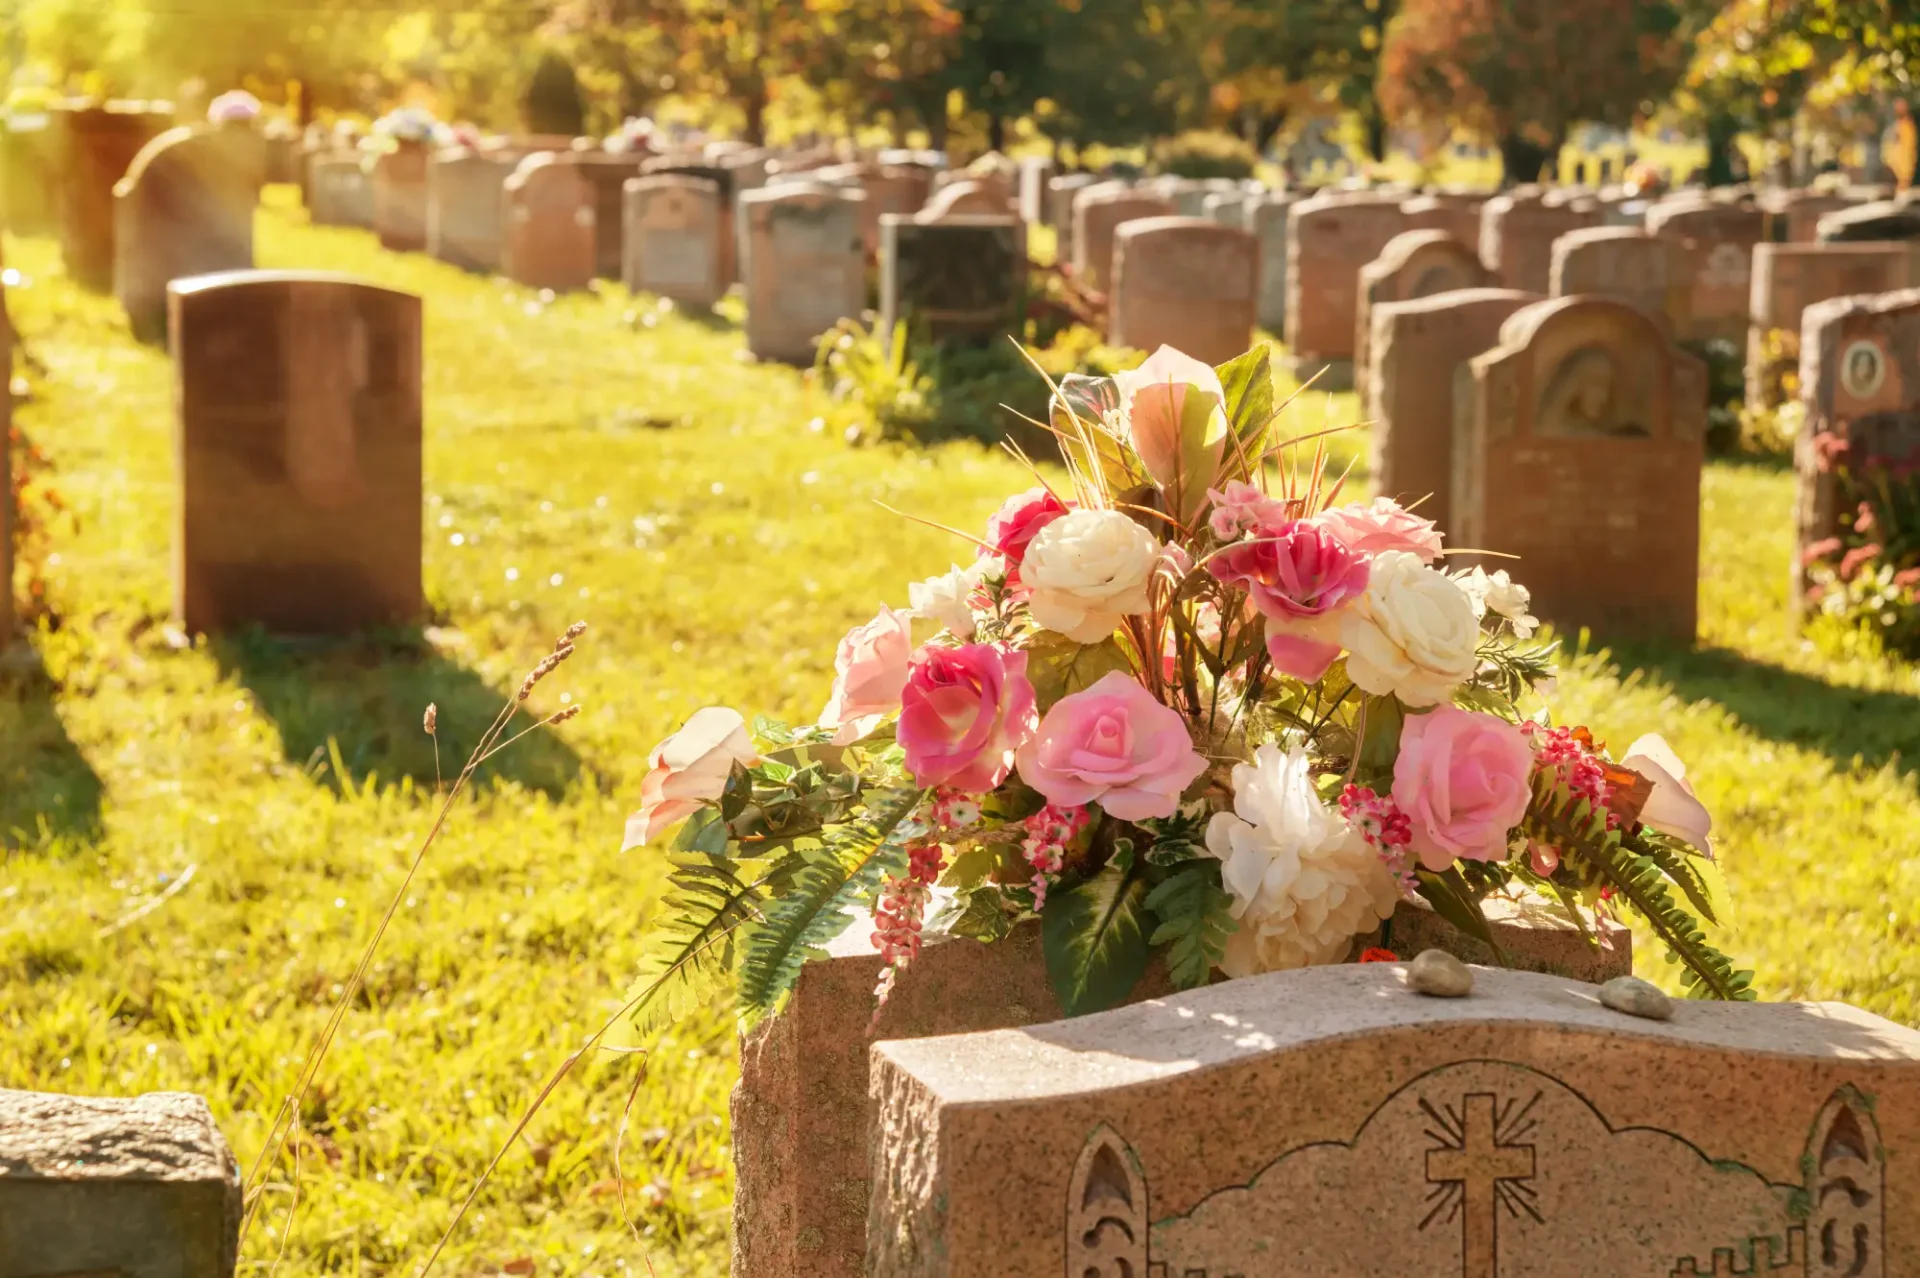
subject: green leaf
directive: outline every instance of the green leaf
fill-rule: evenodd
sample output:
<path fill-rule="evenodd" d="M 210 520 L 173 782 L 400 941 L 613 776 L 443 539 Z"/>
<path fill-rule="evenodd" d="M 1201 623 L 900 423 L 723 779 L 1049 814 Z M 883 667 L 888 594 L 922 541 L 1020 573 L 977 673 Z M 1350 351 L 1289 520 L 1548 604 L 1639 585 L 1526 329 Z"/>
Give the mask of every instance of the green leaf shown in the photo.
<path fill-rule="evenodd" d="M 969 848 L 954 859 L 941 876 L 942 885 L 958 889 L 971 888 L 984 882 L 989 878 L 1000 859 L 999 850 L 991 844 L 979 843 Z"/>
<path fill-rule="evenodd" d="M 674 853 L 670 858 L 674 866 L 657 918 L 644 931 L 638 975 L 627 994 L 633 1005 L 628 1015 L 632 1032 L 637 1035 L 676 1021 L 713 1001 L 734 969 L 735 933 L 752 921 L 763 884 L 742 879 L 735 864 L 724 857 L 711 857 L 698 853 Z M 715 817 L 712 828 L 726 829 Z"/>
<path fill-rule="evenodd" d="M 1360 768 L 1370 775 L 1390 773 L 1398 754 L 1400 740 L 1407 713 L 1396 697 L 1390 696 L 1366 696 L 1364 703 L 1364 737 L 1360 746 Z"/>
<path fill-rule="evenodd" d="M 1090 687 L 1106 674 L 1116 671 L 1129 672 L 1131 668 L 1123 648 L 1111 638 L 1092 645 L 1081 645 L 1051 632 L 1043 632 L 1036 636 L 1028 651 L 1028 675 L 1035 689 L 1038 708 L 1043 712 L 1064 697 Z"/>
<path fill-rule="evenodd" d="M 723 819 L 729 823 L 740 816 L 751 800 L 753 788 L 753 776 L 744 765 L 736 760 L 732 765 L 722 794 L 720 808 Z"/>
<path fill-rule="evenodd" d="M 1099 874 L 1073 887 L 1050 892 L 1042 913 L 1042 939 L 1050 980 L 1064 1013 L 1069 1017 L 1115 1008 L 1131 993 L 1144 974 L 1150 954 L 1146 932 L 1148 888 L 1140 863 L 1125 868 L 1110 862 Z"/>
<path fill-rule="evenodd" d="M 679 852 L 700 853 L 708 856 L 723 857 L 728 851 L 729 829 L 717 810 L 703 808 L 683 824 L 673 848 Z"/>
<path fill-rule="evenodd" d="M 1270 347 L 1263 342 L 1256 348 L 1217 368 L 1225 393 L 1225 412 L 1234 433 L 1241 441 L 1241 448 L 1250 462 L 1260 454 L 1261 437 L 1275 415 L 1273 382 L 1270 364 Z"/>
<path fill-rule="evenodd" d="M 927 925 L 931 931 L 990 943 L 1003 939 L 1011 930 L 1015 910 L 998 884 L 985 883 L 957 891 Z"/>
<path fill-rule="evenodd" d="M 1507 959 L 1495 939 L 1477 898 L 1455 867 L 1451 867 L 1443 873 L 1437 874 L 1423 869 L 1416 869 L 1417 889 L 1443 919 L 1458 930 L 1479 940 L 1490 948 L 1497 962 L 1505 967 Z"/>
<path fill-rule="evenodd" d="M 1210 858 L 1193 862 L 1151 890 L 1145 903 L 1160 922 L 1149 939 L 1151 946 L 1167 946 L 1168 970 L 1177 987 L 1184 989 L 1205 985 L 1223 958 L 1226 942 L 1235 925 L 1230 913 L 1232 898 L 1221 886 L 1219 862 Z"/>

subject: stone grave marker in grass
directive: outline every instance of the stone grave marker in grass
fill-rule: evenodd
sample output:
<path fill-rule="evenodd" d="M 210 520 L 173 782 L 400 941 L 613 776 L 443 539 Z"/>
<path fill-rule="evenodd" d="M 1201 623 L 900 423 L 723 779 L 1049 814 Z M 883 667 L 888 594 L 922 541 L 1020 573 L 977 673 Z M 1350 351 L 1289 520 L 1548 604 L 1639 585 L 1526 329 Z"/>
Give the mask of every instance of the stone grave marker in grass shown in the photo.
<path fill-rule="evenodd" d="M 1892 292 L 1920 284 L 1920 244 L 1895 241 L 1827 244 L 1803 243 L 1763 244 L 1755 248 L 1747 353 L 1747 403 L 1754 410 L 1774 409 L 1781 400 L 1775 361 L 1797 371 L 1800 333 L 1805 310 L 1815 303 L 1835 298 Z"/>
<path fill-rule="evenodd" d="M 624 194 L 625 231 L 623 277 L 629 291 L 651 293 L 697 310 L 709 310 L 724 294 L 727 286 L 720 269 L 721 193 L 719 185 L 708 179 L 679 174 L 664 174 L 628 179 Z"/>
<path fill-rule="evenodd" d="M 1567 232 L 1601 224 L 1602 216 L 1597 207 L 1550 202 L 1536 189 L 1514 191 L 1489 199 L 1482 209 L 1478 250 L 1480 258 L 1503 286 L 1544 294 L 1550 291 L 1552 243 Z"/>
<path fill-rule="evenodd" d="M 1569 232 L 1554 242 L 1550 280 L 1551 296 L 1608 295 L 1628 302 L 1655 319 L 1671 337 L 1685 331 L 1693 293 L 1689 280 L 1696 256 L 1679 242 L 1638 228 L 1603 226 Z"/>
<path fill-rule="evenodd" d="M 503 186 L 504 232 L 501 273 L 516 283 L 531 288 L 564 292 L 584 290 L 595 279 L 597 267 L 595 192 L 591 183 L 565 157 L 552 153 L 538 153 L 523 160 Z"/>
<path fill-rule="evenodd" d="M 1758 207 L 1718 203 L 1668 201 L 1657 204 L 1647 212 L 1647 231 L 1684 242 L 1691 257 L 1686 316 L 1679 330 L 1680 339 L 1690 341 L 1725 340 L 1742 345 L 1747 332 L 1753 250 L 1766 238 L 1766 216 Z"/>
<path fill-rule="evenodd" d="M 118 103 L 64 108 L 56 112 L 59 229 L 62 253 L 68 275 L 84 288 L 104 292 L 112 288 L 114 269 L 114 189 L 144 145 L 172 125 L 172 111 L 158 109 L 159 104 Z"/>
<path fill-rule="evenodd" d="M 1361 269 L 1375 259 L 1404 226 L 1398 198 L 1364 194 L 1324 194 L 1293 204 L 1288 217 L 1288 244 L 1286 338 L 1292 375 L 1301 383 L 1318 374 L 1314 387 L 1321 391 L 1345 390 L 1353 385 L 1359 278 Z"/>
<path fill-rule="evenodd" d="M 427 243 L 428 168 L 430 152 L 424 143 L 403 141 L 376 157 L 372 166 L 373 227 L 383 247 L 396 252 L 417 252 L 425 250 Z"/>
<path fill-rule="evenodd" d="M 513 167 L 492 155 L 463 148 L 452 148 L 433 155 L 428 172 L 427 252 L 436 259 L 475 273 L 490 274 L 499 269 L 504 237 L 504 187 Z"/>
<path fill-rule="evenodd" d="M 1371 401 L 1368 376 L 1371 315 L 1374 306 L 1489 285 L 1489 275 L 1469 245 L 1442 230 L 1404 231 L 1388 242 L 1377 259 L 1361 268 L 1357 295 L 1354 345 L 1355 387 L 1359 393 L 1362 420 L 1372 420 L 1376 411 Z"/>
<path fill-rule="evenodd" d="M 265 174 L 262 138 L 251 126 L 187 126 L 159 135 L 144 147 L 116 188 L 115 290 L 136 338 L 146 343 L 164 340 L 167 327 L 167 285 L 174 279 L 215 272 L 251 269 L 254 264 L 254 216 Z"/>
<path fill-rule="evenodd" d="M 742 194 L 740 203 L 745 226 L 748 350 L 758 358 L 810 365 L 818 339 L 842 320 L 859 314 L 866 306 L 865 258 L 861 227 L 864 192 L 801 181 Z"/>
<path fill-rule="evenodd" d="M 1115 233 L 1124 222 L 1145 218 L 1174 216 L 1172 203 L 1153 195 L 1117 183 L 1085 188 L 1075 196 L 1073 207 L 1072 263 L 1077 277 L 1089 288 L 1103 291 L 1111 288 Z"/>
<path fill-rule="evenodd" d="M 974 344 L 999 343 L 1019 334 L 1026 261 L 1024 224 L 1011 215 L 950 216 L 934 222 L 890 213 L 881 219 L 881 309 L 883 329 L 890 331 L 895 323 L 909 322 L 914 332 L 936 342 Z"/>
<path fill-rule="evenodd" d="M 1169 344 L 1210 365 L 1225 364 L 1250 347 L 1256 322 L 1260 243 L 1250 232 L 1197 217 L 1162 217 L 1130 221 L 1116 228 L 1108 340 L 1114 345 L 1152 351 Z"/>

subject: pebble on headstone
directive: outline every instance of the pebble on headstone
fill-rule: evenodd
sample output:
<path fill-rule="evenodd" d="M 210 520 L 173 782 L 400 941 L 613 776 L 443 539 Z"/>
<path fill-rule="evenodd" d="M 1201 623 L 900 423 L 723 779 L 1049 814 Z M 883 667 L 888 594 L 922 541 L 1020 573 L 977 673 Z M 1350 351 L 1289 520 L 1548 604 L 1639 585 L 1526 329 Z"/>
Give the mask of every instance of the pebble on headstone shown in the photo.
<path fill-rule="evenodd" d="M 747 312 L 747 348 L 756 358 L 811 365 L 818 339 L 843 319 L 859 315 L 867 303 L 864 245 L 861 230 L 865 192 L 803 182 L 744 193 L 738 200 L 745 225 Z"/>
<path fill-rule="evenodd" d="M 243 126 L 177 128 L 155 138 L 144 147 L 116 188 L 115 291 L 138 341 L 163 341 L 167 326 L 167 285 L 174 279 L 215 272 L 251 269 L 254 263 L 254 213 L 265 176 L 263 140 L 252 129 Z"/>
<path fill-rule="evenodd" d="M 1134 219 L 1119 226 L 1115 234 L 1109 320 L 1109 343 L 1151 352 L 1165 343 L 1211 366 L 1227 363 L 1250 348 L 1256 322 L 1260 243 L 1250 232 L 1192 217 Z"/>
<path fill-rule="evenodd" d="M 1671 1019 L 1674 1013 L 1673 1001 L 1667 994 L 1647 981 L 1629 975 L 1614 978 L 1601 986 L 1598 992 L 1599 1001 L 1605 1006 L 1621 1013 L 1646 1019 L 1663 1021 Z"/>
<path fill-rule="evenodd" d="M 1025 282 L 1025 226 L 1013 216 L 950 216 L 934 222 L 889 213 L 881 223 L 881 313 L 883 330 L 891 332 L 895 323 L 908 322 L 916 335 L 940 343 L 996 344 L 1017 335 Z"/>
<path fill-rule="evenodd" d="M 0 1274 L 23 1277 L 117 1275 L 123 1278 L 232 1278 L 242 1211 L 241 1184 L 234 1158 L 201 1097 L 182 1093 L 153 1093 L 125 1100 L 0 1090 Z"/>
<path fill-rule="evenodd" d="M 501 273 L 514 282 L 530 288 L 566 292 L 586 289 L 595 278 L 597 267 L 595 190 L 576 166 L 555 153 L 537 153 L 524 159 L 503 186 L 504 232 Z"/>
<path fill-rule="evenodd" d="M 1408 966 L 1406 976 L 1408 988 L 1418 993 L 1435 997 L 1458 998 L 1471 994 L 1474 984 L 1473 972 L 1466 964 L 1444 950 L 1430 949 L 1420 952 Z"/>

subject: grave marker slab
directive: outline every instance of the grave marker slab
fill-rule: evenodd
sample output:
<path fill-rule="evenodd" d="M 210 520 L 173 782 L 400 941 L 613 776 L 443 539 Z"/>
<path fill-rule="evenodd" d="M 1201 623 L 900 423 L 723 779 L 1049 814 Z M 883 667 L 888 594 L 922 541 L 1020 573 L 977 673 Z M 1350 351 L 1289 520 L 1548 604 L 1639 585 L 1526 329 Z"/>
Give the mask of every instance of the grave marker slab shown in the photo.
<path fill-rule="evenodd" d="M 717 182 L 683 175 L 662 175 L 629 179 L 625 190 L 626 260 L 622 275 L 629 291 L 651 293 L 696 310 L 710 309 L 726 292 L 720 269 L 721 194 Z"/>
<path fill-rule="evenodd" d="M 1445 193 L 1435 193 L 1408 200 L 1401 205 L 1405 228 L 1409 230 L 1435 230 L 1445 232 L 1478 254 L 1481 211 L 1486 201 L 1484 197 Z"/>
<path fill-rule="evenodd" d="M 151 1093 L 126 1100 L 0 1090 L 0 1274 L 25 1278 L 232 1278 L 242 1212 L 240 1177 L 234 1158 L 201 1097 L 182 1093 Z"/>
<path fill-rule="evenodd" d="M 1920 239 L 1920 208 L 1894 201 L 1876 201 L 1857 205 L 1820 216 L 1816 225 L 1816 243 L 1871 242 Z"/>
<path fill-rule="evenodd" d="M 1282 1275 L 1659 1278 L 1763 1273 L 1893 1275 L 1920 1272 L 1920 1034 L 1842 1004 L 1683 1004 L 1669 1023 L 1635 1019 L 1600 1006 L 1592 987 L 1534 974 L 1478 969 L 1470 997 L 1439 1000 L 1408 991 L 1401 965 L 1377 964 L 1270 974 L 1052 1025 L 878 1044 L 874 1050 L 875 1140 L 868 1269 L 891 1278 L 1228 1278 Z"/>
<path fill-rule="evenodd" d="M 171 111 L 150 110 L 146 103 L 109 103 L 105 105 L 61 109 L 53 113 L 57 128 L 59 229 L 63 261 L 68 275 L 83 288 L 102 292 L 112 289 L 114 270 L 114 188 L 145 144 L 173 125 Z"/>
<path fill-rule="evenodd" d="M 742 194 L 739 205 L 746 223 L 747 347 L 757 358 L 811 364 L 817 339 L 841 320 L 859 314 L 866 305 L 865 257 L 861 231 L 864 192 L 802 182 Z"/>
<path fill-rule="evenodd" d="M 1115 233 L 1126 222 L 1140 219 L 1174 216 L 1173 204 L 1165 200 L 1127 187 L 1111 186 L 1091 187 L 1081 192 L 1074 200 L 1073 267 L 1078 278 L 1090 288 L 1101 291 L 1111 289 Z"/>
<path fill-rule="evenodd" d="M 596 274 L 599 278 L 618 280 L 623 276 L 625 252 L 624 186 L 627 181 L 641 176 L 645 158 L 632 154 L 575 151 L 567 158 L 592 187 L 594 199 L 596 258 Z"/>
<path fill-rule="evenodd" d="M 1288 223 L 1290 210 L 1297 201 L 1288 193 L 1272 193 L 1249 200 L 1245 209 L 1246 227 L 1260 243 L 1261 274 L 1258 286 L 1258 314 L 1260 327 L 1273 334 L 1284 334 L 1286 325 L 1288 289 Z"/>
<path fill-rule="evenodd" d="M 1031 225 L 1045 221 L 1045 203 L 1055 166 L 1052 159 L 1044 156 L 1025 157 L 1019 162 L 1018 195 L 1019 213 L 1023 221 Z"/>
<path fill-rule="evenodd" d="M 333 634 L 417 623 L 425 613 L 421 581 L 421 299 L 335 275 L 245 271 L 177 281 L 170 287 L 171 339 L 176 368 L 181 496 L 174 538 L 175 617 L 189 633 L 216 633 L 256 623 L 273 632 Z"/>
<path fill-rule="evenodd" d="M 1824 244 L 1764 244 L 1755 249 L 1747 364 L 1747 403 L 1756 410 L 1775 407 L 1766 371 L 1770 333 L 1789 335 L 1778 344 L 1794 358 L 1795 368 L 1804 312 L 1812 304 L 1834 298 L 1892 292 L 1920 285 L 1920 245 L 1903 242 Z"/>
<path fill-rule="evenodd" d="M 1686 281 L 1696 258 L 1681 243 L 1633 227 L 1595 227 L 1571 232 L 1554 241 L 1550 280 L 1551 296 L 1597 295 L 1619 298 L 1653 317 L 1671 337 L 1683 331 L 1692 293 Z"/>
<path fill-rule="evenodd" d="M 395 252 L 420 252 L 426 249 L 428 149 L 423 143 L 402 141 L 394 149 L 378 153 L 372 165 L 373 228 L 383 248 Z"/>
<path fill-rule="evenodd" d="M 936 342 L 983 344 L 1003 341 L 1019 332 L 1026 260 L 1024 223 L 1012 216 L 951 216 L 935 222 L 889 214 L 881 220 L 881 314 L 885 332 L 901 321 L 910 323 L 914 332 Z"/>
<path fill-rule="evenodd" d="M 1749 325 L 1748 304 L 1751 293 L 1751 263 L 1754 248 L 1766 239 L 1766 215 L 1755 206 L 1715 203 L 1664 202 L 1649 210 L 1646 225 L 1650 232 L 1685 242 L 1693 258 L 1693 270 L 1685 320 L 1678 329 L 1681 339 L 1700 341 L 1716 339 L 1743 342 Z"/>
<path fill-rule="evenodd" d="M 1597 205 L 1585 208 L 1567 204 L 1548 204 L 1538 192 L 1515 191 L 1492 198 L 1483 206 L 1478 249 L 1481 260 L 1504 286 L 1544 294 L 1550 290 L 1552 243 L 1566 233 L 1600 224 L 1601 218 Z"/>
<path fill-rule="evenodd" d="M 115 291 L 138 341 L 160 342 L 167 332 L 167 285 L 174 279 L 204 273 L 251 269 L 254 263 L 253 216 L 265 175 L 263 140 L 250 127 L 183 127 L 159 135 L 143 148 L 116 189 Z"/>
<path fill-rule="evenodd" d="M 724 285 L 730 285 L 743 277 L 747 232 L 738 220 L 745 216 L 740 210 L 741 197 L 748 188 L 736 185 L 736 179 L 743 175 L 740 169 L 723 165 L 676 163 L 666 159 L 654 159 L 643 166 L 643 176 L 683 176 L 699 178 L 714 182 L 719 188 L 720 200 L 716 247 L 720 277 Z"/>
<path fill-rule="evenodd" d="M 916 215 L 923 221 L 934 221 L 953 216 L 1006 216 L 1015 212 L 1009 202 L 1003 198 L 1004 187 L 995 181 L 961 180 L 940 188 Z"/>
<path fill-rule="evenodd" d="M 596 198 L 593 186 L 569 160 L 551 153 L 538 153 L 523 160 L 503 186 L 504 230 L 502 273 L 514 282 L 530 288 L 562 292 L 583 290 L 591 284 L 597 272 Z"/>
<path fill-rule="evenodd" d="M 1609 298 L 1575 297 L 1536 303 L 1512 315 L 1503 326 L 1499 346 L 1475 358 L 1457 381 L 1455 448 L 1451 513 L 1463 545 L 1520 556 L 1516 572 L 1532 593 L 1533 613 L 1568 630 L 1587 625 L 1604 633 L 1651 635 L 1692 643 L 1697 615 L 1700 474 L 1704 447 L 1707 372 L 1701 361 L 1672 347 L 1655 322 L 1635 307 Z"/>
<path fill-rule="evenodd" d="M 1490 283 L 1489 274 L 1468 245 L 1443 230 L 1413 230 L 1400 233 L 1387 243 L 1379 257 L 1361 269 L 1356 307 L 1354 350 L 1355 386 L 1359 393 L 1362 419 L 1372 418 L 1374 412 L 1368 375 L 1371 311 L 1378 305 L 1421 298 L 1459 290 L 1485 287 Z"/>
<path fill-rule="evenodd" d="M 1053 178 L 1049 183 L 1046 205 L 1046 222 L 1056 230 L 1055 261 L 1061 265 L 1072 261 L 1073 204 L 1078 193 L 1097 184 L 1099 180 L 1094 174 L 1076 173 Z"/>
<path fill-rule="evenodd" d="M 504 238 L 504 187 L 514 168 L 493 155 L 457 147 L 435 155 L 429 165 L 427 251 L 433 258 L 475 273 L 490 274 L 500 269 Z"/>
<path fill-rule="evenodd" d="M 1288 220 L 1288 297 L 1285 334 L 1292 373 L 1299 382 L 1320 373 L 1313 385 L 1319 391 L 1349 390 L 1354 384 L 1355 337 L 1359 302 L 1359 274 L 1403 228 L 1398 198 L 1372 195 L 1324 194 L 1292 205 Z"/>
<path fill-rule="evenodd" d="M 1109 342 L 1150 352 L 1164 344 L 1173 345 L 1210 366 L 1227 362 L 1250 348 L 1256 321 L 1260 242 L 1249 232 L 1191 216 L 1132 220 L 1116 228 L 1114 274 L 1109 312 Z"/>
<path fill-rule="evenodd" d="M 311 190 L 309 200 L 311 222 L 317 226 L 336 226 L 371 230 L 373 219 L 372 183 L 366 160 L 355 152 L 315 155 L 308 167 Z"/>

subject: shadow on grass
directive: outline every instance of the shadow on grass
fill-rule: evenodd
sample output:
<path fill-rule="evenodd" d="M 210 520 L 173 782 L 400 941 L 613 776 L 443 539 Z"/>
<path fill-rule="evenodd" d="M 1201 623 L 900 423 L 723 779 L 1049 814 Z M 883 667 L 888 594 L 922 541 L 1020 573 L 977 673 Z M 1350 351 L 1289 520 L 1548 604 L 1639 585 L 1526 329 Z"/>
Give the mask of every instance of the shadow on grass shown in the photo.
<path fill-rule="evenodd" d="M 516 689 L 496 688 L 409 633 L 323 640 L 287 639 L 251 632 L 210 640 L 210 650 L 223 671 L 232 674 L 253 693 L 263 713 L 277 724 L 287 759 L 339 790 L 341 769 L 355 783 L 374 775 L 391 782 L 404 776 L 430 788 L 436 779 L 434 741 L 422 729 L 426 706 L 436 705 L 440 773 L 450 782 Z M 505 780 L 558 797 L 581 772 L 579 756 L 549 729 L 532 733 L 480 767 L 474 779 L 478 786 Z M 516 716 L 507 736 L 534 723 L 524 712 Z M 337 747 L 338 767 L 330 758 Z"/>
<path fill-rule="evenodd" d="M 0 849 L 46 846 L 60 840 L 92 841 L 101 835 L 102 782 L 69 736 L 55 708 L 56 684 L 39 668 L 0 671 Z"/>
<path fill-rule="evenodd" d="M 1893 761 L 1906 776 L 1920 766 L 1920 697 L 1904 693 L 1837 686 L 1811 676 L 1752 659 L 1734 651 L 1716 648 L 1684 651 L 1658 645 L 1617 642 L 1610 645 L 1613 658 L 1623 672 L 1642 667 L 1651 679 L 1669 684 L 1684 701 L 1709 700 L 1720 705 L 1750 731 L 1774 741 L 1824 753 L 1840 768 L 1848 767 L 1856 756 L 1875 770 Z"/>

